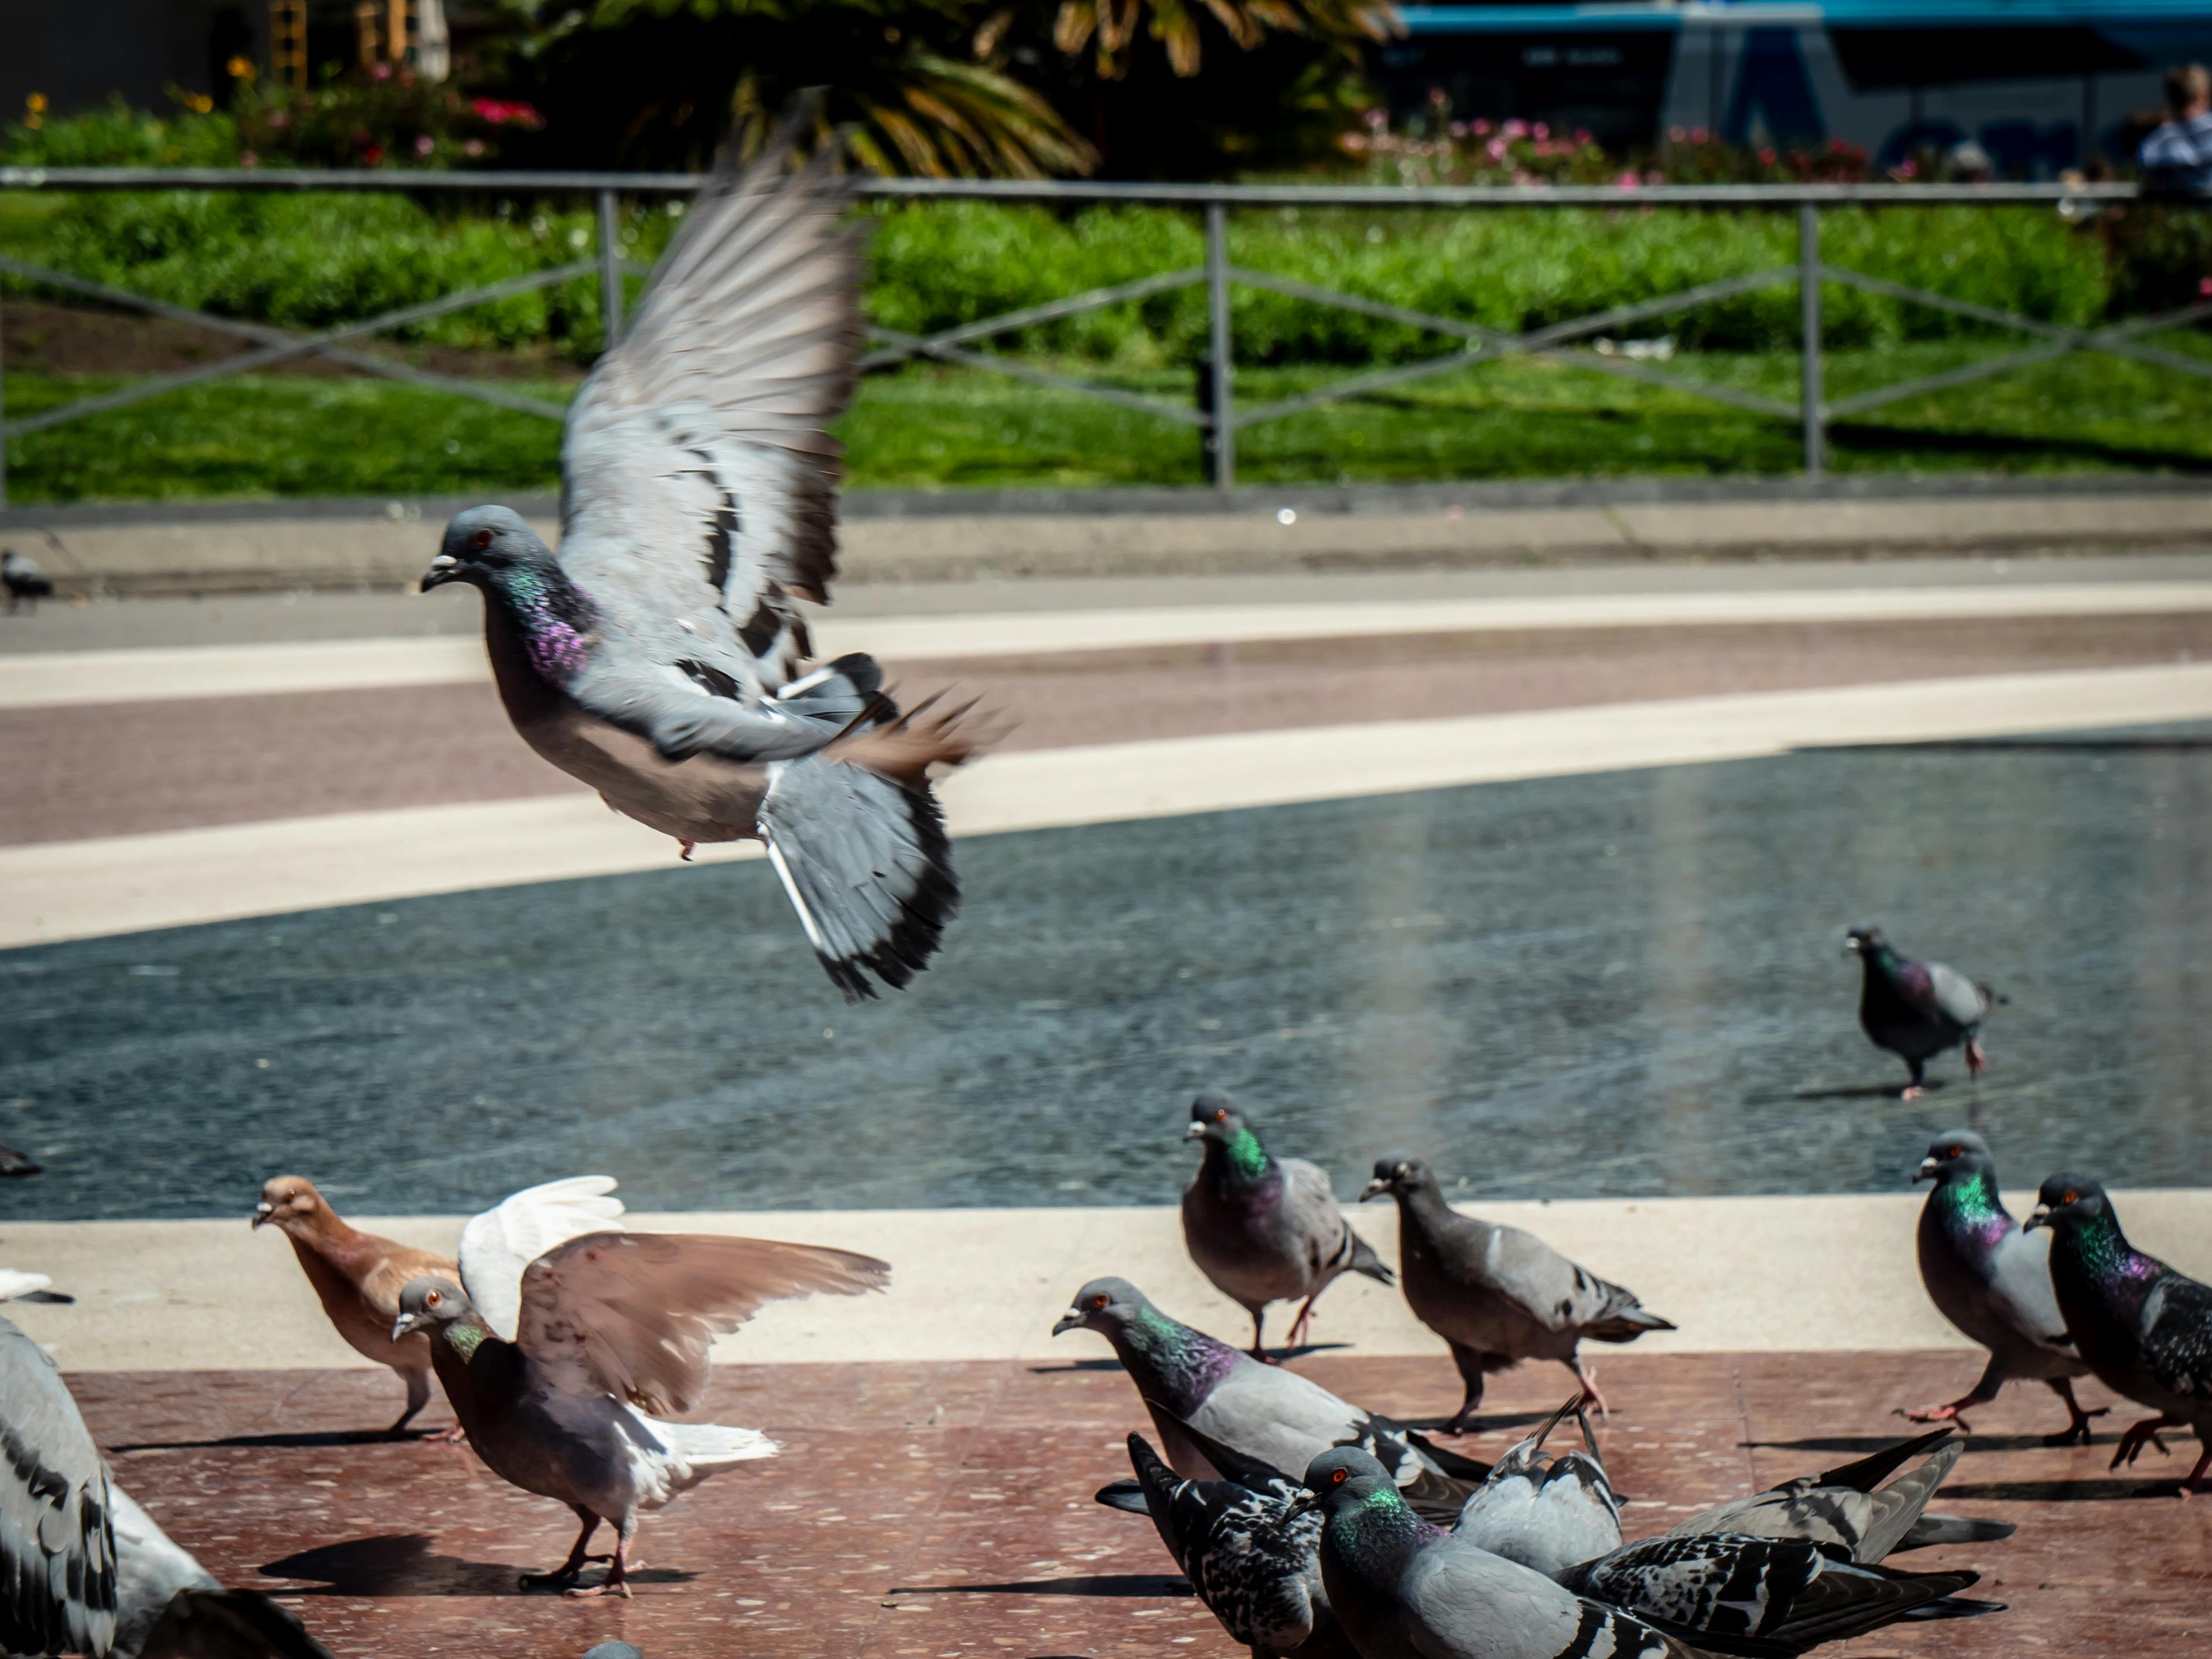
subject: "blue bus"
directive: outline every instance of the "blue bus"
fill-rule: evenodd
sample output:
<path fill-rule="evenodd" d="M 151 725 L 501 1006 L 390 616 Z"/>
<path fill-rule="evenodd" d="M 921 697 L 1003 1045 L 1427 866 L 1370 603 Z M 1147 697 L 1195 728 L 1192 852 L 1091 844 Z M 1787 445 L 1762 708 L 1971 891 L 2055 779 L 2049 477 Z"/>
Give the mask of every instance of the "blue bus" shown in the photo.
<path fill-rule="evenodd" d="M 1412 112 L 1441 88 L 1459 116 L 1546 121 L 1556 129 L 1586 129 L 1611 149 L 1655 146 L 1674 130 L 1708 132 L 1735 144 L 1809 149 L 1838 139 L 1863 149 L 1884 169 L 1924 150 L 1946 151 L 1972 138 L 2005 178 L 2045 179 L 2101 157 L 2124 163 L 2160 105 L 2162 70 L 2178 62 L 2212 60 L 2212 0 L 1681 0 L 1681 3 L 1407 5 L 1404 35 L 1379 49 L 1380 70 L 1394 110 Z"/>

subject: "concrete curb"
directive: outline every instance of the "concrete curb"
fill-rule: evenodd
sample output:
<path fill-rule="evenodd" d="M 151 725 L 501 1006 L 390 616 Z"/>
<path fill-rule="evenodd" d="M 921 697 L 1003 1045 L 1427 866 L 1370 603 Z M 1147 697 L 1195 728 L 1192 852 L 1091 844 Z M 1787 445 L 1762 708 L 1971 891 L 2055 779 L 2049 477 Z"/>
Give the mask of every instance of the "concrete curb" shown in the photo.
<path fill-rule="evenodd" d="M 845 584 L 1058 577 L 1495 568 L 1606 561 L 1683 562 L 1916 557 L 2000 552 L 2027 556 L 2212 548 L 2212 503 L 2203 487 L 2106 489 L 2082 479 L 2018 494 L 1994 488 L 1873 491 L 1808 486 L 1755 491 L 1599 490 L 1592 487 L 1421 486 L 1397 491 L 1164 492 L 1011 492 L 982 499 L 848 496 L 841 578 Z M 0 536 L 41 560 L 65 596 L 136 596 L 325 589 L 394 589 L 412 584 L 433 552 L 437 526 L 458 502 L 293 503 L 11 510 L 0 523 Z M 550 535 L 556 511 L 550 498 L 522 499 L 520 507 Z"/>

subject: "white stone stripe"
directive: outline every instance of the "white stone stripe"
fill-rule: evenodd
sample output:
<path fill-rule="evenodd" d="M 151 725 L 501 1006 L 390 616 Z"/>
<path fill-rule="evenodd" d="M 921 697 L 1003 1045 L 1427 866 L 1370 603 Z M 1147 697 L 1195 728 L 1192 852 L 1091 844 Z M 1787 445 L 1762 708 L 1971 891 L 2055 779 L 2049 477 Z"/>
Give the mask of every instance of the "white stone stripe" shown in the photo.
<path fill-rule="evenodd" d="M 898 663 L 1208 643 L 1495 630 L 2052 617 L 2188 612 L 2212 610 L 2212 583 L 2074 584 L 1754 592 L 1138 608 L 896 618 L 841 618 L 833 611 L 818 621 L 816 641 L 826 654 L 862 650 Z M 0 708 L 466 683 L 487 677 L 482 647 L 474 637 L 446 636 L 0 655 Z"/>
<path fill-rule="evenodd" d="M 948 779 L 943 793 L 954 834 L 977 835 L 1452 787 L 1496 781 L 1759 757 L 1809 744 L 1924 740 L 2212 718 L 2212 665 L 2009 675 L 1650 702 L 1510 714 L 1227 734 L 1015 753 L 989 757 Z M 340 904 L 665 867 L 674 864 L 674 845 L 581 793 L 515 800 L 394 809 L 26 846 L 0 851 L 0 948 Z M 724 858 L 757 855 L 755 842 L 700 850 Z"/>
<path fill-rule="evenodd" d="M 1105 1343 L 1089 1333 L 1050 1338 L 1052 1321 L 1090 1278 L 1126 1276 L 1170 1312 L 1234 1343 L 1249 1342 L 1249 1321 L 1201 1279 L 1186 1255 L 1173 1207 L 634 1214 L 630 1224 L 652 1230 L 717 1231 L 834 1245 L 875 1255 L 893 1266 L 891 1287 L 882 1297 L 823 1297 L 773 1304 L 716 1352 L 722 1360 L 760 1362 L 1069 1361 L 1104 1358 Z M 1641 1338 L 1636 1352 L 1896 1350 L 1968 1346 L 1930 1305 L 1918 1280 L 1913 1243 L 1918 1195 L 1905 1184 L 1925 1145 L 1899 1129 L 1896 1194 L 1485 1202 L 1463 1206 L 1491 1220 L 1528 1228 L 1589 1271 L 1626 1285 L 1680 1330 Z M 254 1191 L 240 1190 L 235 1221 L 10 1223 L 5 1244 L 9 1266 L 48 1273 L 75 1306 L 9 1304 L 4 1310 L 70 1370 L 243 1370 L 366 1365 L 331 1328 L 283 1241 L 246 1224 Z M 1435 1354 L 1439 1412 L 1458 1401 L 1457 1382 L 1440 1342 L 1415 1321 L 1397 1291 L 1349 1275 L 1319 1303 L 1314 1336 L 1353 1354 Z M 2119 1193 L 2116 1196 L 2132 1241 L 2191 1272 L 2212 1273 L 2212 1189 Z M 369 1231 L 448 1254 L 457 1248 L 461 1218 L 349 1218 Z M 1351 1218 L 1388 1262 L 1397 1263 L 1397 1229 L 1389 1205 L 1354 1206 Z M 1177 1138 L 1170 1101 L 1162 1104 L 1162 1137 Z M 1270 1324 L 1279 1338 L 1294 1309 L 1278 1308 Z M 2033 1194 L 2008 1194 L 2014 1214 L 2025 1214 Z M 1865 1401 L 1869 1414 L 1918 1401 Z M 1962 1389 L 1980 1362 L 1961 1354 Z M 1609 1347 L 1586 1351 L 1601 1371 Z"/>

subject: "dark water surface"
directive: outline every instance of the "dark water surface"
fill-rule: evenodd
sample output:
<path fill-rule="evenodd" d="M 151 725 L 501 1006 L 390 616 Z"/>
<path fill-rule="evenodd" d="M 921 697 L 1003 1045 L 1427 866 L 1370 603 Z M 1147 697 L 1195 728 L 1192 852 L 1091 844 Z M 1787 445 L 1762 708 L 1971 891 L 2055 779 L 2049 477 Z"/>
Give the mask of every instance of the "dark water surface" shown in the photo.
<path fill-rule="evenodd" d="M 458 1212 L 553 1175 L 606 1170 L 636 1209 L 1160 1203 L 1172 1200 L 1194 1158 L 1179 1139 L 1188 1096 L 1205 1085 L 1239 1094 L 1279 1150 L 1324 1162 L 1348 1195 L 1376 1154 L 1411 1147 L 1463 1182 L 1465 1197 L 1899 1190 L 1931 1132 L 1969 1116 L 1990 1136 L 2008 1182 L 2031 1184 L 2062 1162 L 2129 1185 L 2212 1184 L 2202 1091 L 2212 1056 L 2212 728 L 2154 734 L 1796 755 L 982 838 L 959 845 L 969 902 L 939 966 L 908 994 L 848 1010 L 815 967 L 767 865 L 752 862 L 454 895 L 22 950 L 0 956 L 0 1140 L 39 1153 L 49 1172 L 0 1189 L 0 1218 L 244 1215 L 267 1175 L 306 1172 L 355 1212 Z M 1985 1033 L 1993 1069 L 1976 1089 L 1955 1053 L 1936 1062 L 1942 1091 L 1910 1104 L 1871 1091 L 1904 1077 L 1856 1028 L 1856 966 L 1839 954 L 1841 930 L 1863 921 L 2008 994 Z"/>

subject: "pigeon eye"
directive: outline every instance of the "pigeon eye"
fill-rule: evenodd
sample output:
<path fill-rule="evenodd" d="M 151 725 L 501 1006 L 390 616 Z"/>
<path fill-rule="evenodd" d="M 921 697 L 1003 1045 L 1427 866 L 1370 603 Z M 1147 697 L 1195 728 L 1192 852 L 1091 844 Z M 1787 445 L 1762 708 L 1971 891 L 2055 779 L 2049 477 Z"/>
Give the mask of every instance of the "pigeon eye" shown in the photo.
<path fill-rule="evenodd" d="M 1331 1480 L 1333 1484 L 1340 1484 L 1346 1479 L 1346 1473 L 1342 1468 L 1332 1472 Z"/>
<path fill-rule="evenodd" d="M 472 538 L 473 545 L 479 550 L 488 548 L 493 540 L 493 532 L 488 529 L 482 529 L 476 532 Z"/>
<path fill-rule="evenodd" d="M 1947 1149 L 1947 1156 L 1954 1159 L 1962 1157 L 1964 1153 L 1964 1147 L 1954 1146 Z"/>
<path fill-rule="evenodd" d="M 1224 1122 L 1228 1115 L 1226 1109 L 1218 1109 L 1213 1115 L 1213 1118 L 1216 1122 Z"/>
<path fill-rule="evenodd" d="M 2076 1202 L 2078 1195 L 2074 1190 L 2070 1189 L 2063 1194 L 2061 1200 L 2061 1205 L 2069 1206 Z"/>
<path fill-rule="evenodd" d="M 1098 1309 L 1103 1309 L 1109 1305 L 1110 1298 L 1103 1293 L 1094 1296 L 1092 1299 L 1092 1307 Z"/>
<path fill-rule="evenodd" d="M 425 1307 L 435 1307 L 441 1304 L 443 1299 L 441 1292 L 433 1290 L 425 1296 Z"/>

